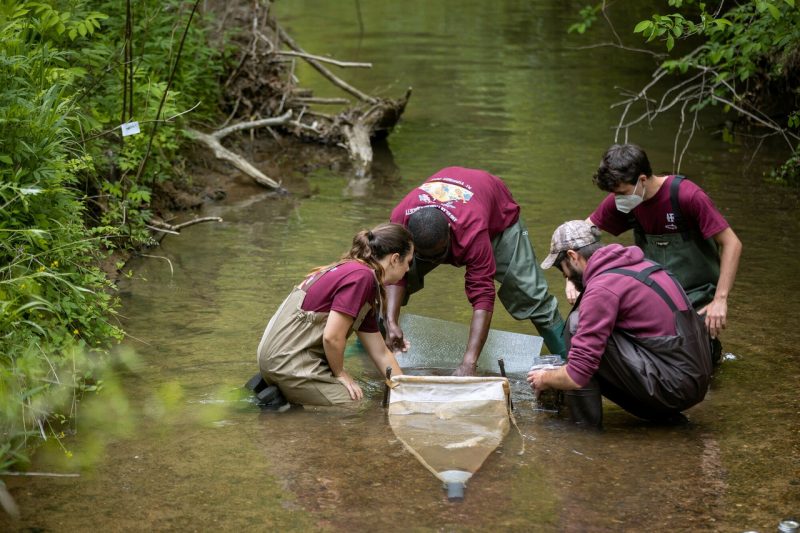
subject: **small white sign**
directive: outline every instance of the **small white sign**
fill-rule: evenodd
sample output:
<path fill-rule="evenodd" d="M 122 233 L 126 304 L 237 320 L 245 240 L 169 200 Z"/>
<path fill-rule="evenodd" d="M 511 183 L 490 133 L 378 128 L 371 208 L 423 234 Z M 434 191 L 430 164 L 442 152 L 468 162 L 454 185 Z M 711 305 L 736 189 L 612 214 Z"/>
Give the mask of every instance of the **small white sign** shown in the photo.
<path fill-rule="evenodd" d="M 122 135 L 123 137 L 140 133 L 139 123 L 136 121 L 131 122 L 127 123 L 121 125 Z"/>

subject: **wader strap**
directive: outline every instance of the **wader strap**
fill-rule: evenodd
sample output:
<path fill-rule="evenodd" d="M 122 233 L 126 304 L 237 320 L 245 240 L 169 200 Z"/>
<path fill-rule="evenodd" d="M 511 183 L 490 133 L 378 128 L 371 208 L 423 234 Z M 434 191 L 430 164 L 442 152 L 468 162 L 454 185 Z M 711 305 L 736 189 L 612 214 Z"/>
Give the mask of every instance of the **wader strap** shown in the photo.
<path fill-rule="evenodd" d="M 681 234 L 683 240 L 686 241 L 691 239 L 691 234 L 683 224 L 682 212 L 679 203 L 679 194 L 678 192 L 680 184 L 683 180 L 685 176 L 676 175 L 673 180 L 670 187 L 670 199 L 675 219 L 674 222 Z"/>
<path fill-rule="evenodd" d="M 628 276 L 638 280 L 646 285 L 656 292 L 667 304 L 673 312 L 679 311 L 676 305 L 663 288 L 650 277 L 652 273 L 659 270 L 663 270 L 663 267 L 657 264 L 653 265 L 639 272 L 620 268 L 610 269 L 603 272 L 600 274 L 614 273 Z M 689 309 L 693 308 L 692 307 L 679 283 L 670 275 L 671 279 L 680 290 Z"/>
<path fill-rule="evenodd" d="M 343 264 L 343 262 L 340 262 L 315 273 L 313 276 L 305 280 L 300 284 L 299 288 L 305 292 L 307 292 L 324 274 L 337 267 Z"/>

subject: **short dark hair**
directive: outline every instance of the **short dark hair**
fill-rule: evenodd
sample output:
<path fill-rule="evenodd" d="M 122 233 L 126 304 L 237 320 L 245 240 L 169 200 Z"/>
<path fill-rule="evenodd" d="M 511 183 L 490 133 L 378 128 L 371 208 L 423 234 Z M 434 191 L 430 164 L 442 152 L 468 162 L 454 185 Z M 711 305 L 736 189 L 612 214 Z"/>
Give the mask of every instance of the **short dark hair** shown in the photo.
<path fill-rule="evenodd" d="M 449 234 L 449 225 L 447 217 L 438 207 L 424 207 L 412 213 L 408 220 L 408 229 L 413 237 L 415 247 L 423 252 L 429 250 L 435 249 L 442 241 L 446 240 Z"/>
<path fill-rule="evenodd" d="M 652 176 L 651 166 L 645 151 L 636 144 L 614 144 L 606 151 L 599 167 L 593 178 L 594 183 L 602 190 L 613 193 L 620 183 L 634 184 L 640 175 Z"/>

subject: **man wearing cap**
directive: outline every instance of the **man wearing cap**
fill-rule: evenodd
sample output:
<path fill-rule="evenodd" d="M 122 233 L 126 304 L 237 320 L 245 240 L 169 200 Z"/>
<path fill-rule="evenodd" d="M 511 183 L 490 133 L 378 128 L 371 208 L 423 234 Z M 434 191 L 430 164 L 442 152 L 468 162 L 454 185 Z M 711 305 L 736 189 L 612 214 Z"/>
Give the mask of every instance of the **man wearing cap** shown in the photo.
<path fill-rule="evenodd" d="M 648 420 L 664 422 L 682 418 L 681 412 L 704 399 L 711 376 L 711 352 L 702 319 L 694 312 L 685 292 L 675 278 L 661 266 L 645 259 L 642 250 L 636 246 L 624 247 L 619 244 L 601 246 L 598 228 L 585 221 L 575 220 L 560 225 L 553 234 L 549 255 L 541 265 L 544 270 L 554 265 L 582 292 L 567 320 L 565 339 L 568 350 L 567 364 L 554 370 L 532 370 L 527 379 L 534 391 L 557 389 L 565 391 L 565 401 L 575 422 L 596 428 L 602 425 L 602 395 L 634 415 Z"/>
<path fill-rule="evenodd" d="M 677 278 L 686 292 L 695 310 L 704 317 L 707 329 L 712 339 L 716 359 L 720 355 L 721 346 L 716 338 L 726 326 L 727 314 L 727 299 L 733 285 L 742 249 L 741 242 L 705 192 L 701 188 L 682 176 L 670 175 L 654 176 L 646 154 L 637 144 L 612 145 L 605 153 L 593 180 L 600 189 L 610 193 L 587 220 L 613 235 L 618 235 L 629 229 L 634 229 L 635 242 L 644 252 L 646 257 L 663 265 Z M 572 303 L 578 294 L 568 282 L 566 291 L 568 300 Z"/>
<path fill-rule="evenodd" d="M 562 337 L 563 323 L 555 297 L 550 293 L 528 237 L 528 230 L 520 216 L 520 209 L 503 180 L 484 171 L 460 167 L 448 167 L 437 172 L 408 194 L 391 213 L 390 221 L 408 227 L 415 241 L 415 258 L 405 278 L 399 284 L 387 286 L 386 343 L 391 349 L 404 349 L 404 333 L 398 324 L 400 306 L 407 303 L 409 295 L 423 288 L 425 275 L 441 263 L 465 268 L 465 291 L 473 311 L 466 351 L 455 375 L 473 375 L 490 327 L 495 301 L 495 279 L 500 284 L 497 295 L 508 312 L 518 320 L 530 319 L 552 354 L 565 354 Z"/>

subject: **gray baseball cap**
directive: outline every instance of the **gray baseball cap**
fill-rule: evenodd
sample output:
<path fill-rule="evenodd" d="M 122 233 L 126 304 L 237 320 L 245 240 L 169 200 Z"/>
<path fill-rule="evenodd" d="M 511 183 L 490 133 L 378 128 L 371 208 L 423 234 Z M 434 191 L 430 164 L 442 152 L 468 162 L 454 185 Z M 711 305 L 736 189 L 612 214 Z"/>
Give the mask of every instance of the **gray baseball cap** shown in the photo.
<path fill-rule="evenodd" d="M 555 230 L 552 236 L 549 255 L 544 260 L 541 264 L 542 269 L 547 269 L 554 265 L 557 258 L 560 253 L 568 250 L 576 250 L 583 247 L 600 241 L 600 230 L 594 225 L 584 220 L 574 220 L 563 223 Z"/>

